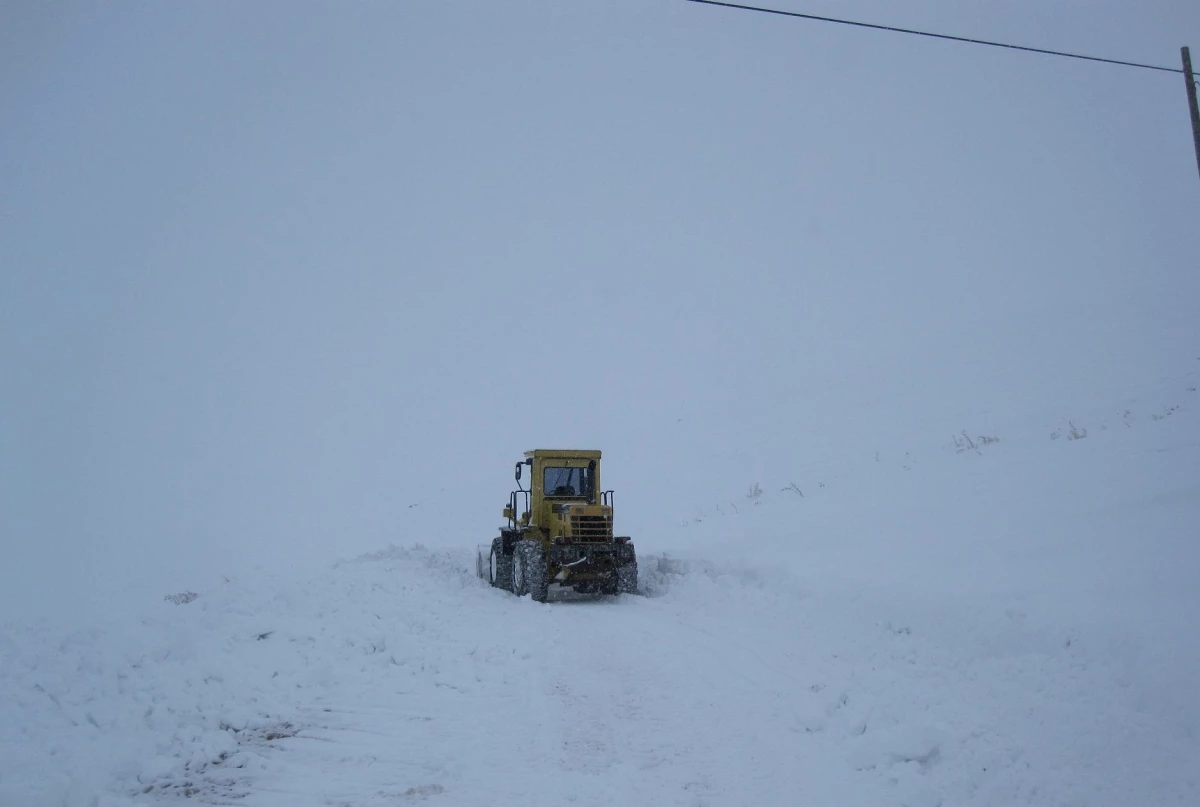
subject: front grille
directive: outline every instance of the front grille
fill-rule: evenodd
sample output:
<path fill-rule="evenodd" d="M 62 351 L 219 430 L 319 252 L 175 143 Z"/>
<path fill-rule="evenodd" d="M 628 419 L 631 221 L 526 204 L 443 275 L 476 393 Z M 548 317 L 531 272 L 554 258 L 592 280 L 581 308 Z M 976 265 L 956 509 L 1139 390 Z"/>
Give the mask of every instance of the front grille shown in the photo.
<path fill-rule="evenodd" d="M 611 516 L 603 515 L 572 515 L 570 519 L 571 537 L 576 540 L 587 541 L 608 541 L 612 539 L 612 523 Z"/>

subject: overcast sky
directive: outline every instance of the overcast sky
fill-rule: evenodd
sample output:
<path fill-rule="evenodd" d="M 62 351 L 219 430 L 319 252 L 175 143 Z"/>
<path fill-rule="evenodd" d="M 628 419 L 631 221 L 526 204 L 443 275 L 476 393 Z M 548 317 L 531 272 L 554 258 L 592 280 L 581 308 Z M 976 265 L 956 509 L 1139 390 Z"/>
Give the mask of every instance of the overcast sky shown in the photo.
<path fill-rule="evenodd" d="M 536 447 L 602 448 L 625 530 L 636 534 L 724 485 L 736 490 L 800 461 L 1028 406 L 1054 405 L 1143 378 L 1191 369 L 1198 353 L 1200 191 L 1181 77 L 703 6 L 678 0 L 84 3 L 0 1 L 0 614 L 38 613 L 68 598 L 99 603 L 137 579 L 164 593 L 252 566 L 324 561 L 396 543 L 468 544 L 491 540 L 521 451 Z M 1200 5 L 1193 1 L 777 2 L 775 7 L 1178 67 L 1181 44 L 1200 49 Z"/>

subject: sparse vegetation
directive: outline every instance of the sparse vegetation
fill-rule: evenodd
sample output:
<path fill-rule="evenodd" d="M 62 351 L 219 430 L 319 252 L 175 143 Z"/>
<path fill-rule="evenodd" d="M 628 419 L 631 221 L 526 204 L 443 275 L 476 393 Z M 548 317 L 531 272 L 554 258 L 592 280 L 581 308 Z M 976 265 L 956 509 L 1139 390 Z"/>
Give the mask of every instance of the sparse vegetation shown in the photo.
<path fill-rule="evenodd" d="M 1177 406 L 1173 406 L 1166 409 L 1161 413 L 1152 415 L 1152 419 L 1155 421 L 1160 421 L 1169 417 L 1180 408 Z"/>
<path fill-rule="evenodd" d="M 952 435 L 952 438 L 956 453 L 962 453 L 966 451 L 973 451 L 978 454 L 982 454 L 979 448 L 997 443 L 1001 440 L 996 436 L 980 435 L 973 439 L 964 429 L 959 435 Z"/>

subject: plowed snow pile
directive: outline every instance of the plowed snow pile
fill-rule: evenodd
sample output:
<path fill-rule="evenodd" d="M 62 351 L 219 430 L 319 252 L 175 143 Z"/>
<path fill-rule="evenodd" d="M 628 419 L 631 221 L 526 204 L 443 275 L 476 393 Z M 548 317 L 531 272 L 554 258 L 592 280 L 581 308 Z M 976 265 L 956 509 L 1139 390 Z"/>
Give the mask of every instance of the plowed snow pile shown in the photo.
<path fill-rule="evenodd" d="M 0 805 L 116 805 L 182 802 L 250 805 L 792 805 L 1200 805 L 1200 657 L 1195 636 L 1200 508 L 1200 436 L 1194 373 L 1155 389 L 1140 420 L 1114 402 L 1088 422 L 1086 437 L 1015 421 L 995 441 L 913 447 L 795 479 L 751 481 L 653 536 L 629 525 L 641 549 L 643 596 L 610 599 L 561 594 L 544 606 L 491 589 L 472 574 L 474 535 L 461 537 L 461 549 L 398 547 L 335 565 L 312 580 L 244 576 L 148 606 L 139 621 L 89 620 L 90 628 L 9 625 L 0 636 Z"/>

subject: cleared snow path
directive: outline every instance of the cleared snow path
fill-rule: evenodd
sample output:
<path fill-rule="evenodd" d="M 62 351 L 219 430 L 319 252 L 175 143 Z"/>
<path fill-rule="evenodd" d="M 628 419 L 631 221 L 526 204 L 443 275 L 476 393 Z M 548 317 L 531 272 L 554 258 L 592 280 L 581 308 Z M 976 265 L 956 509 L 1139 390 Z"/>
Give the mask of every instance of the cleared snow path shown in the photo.
<path fill-rule="evenodd" d="M 929 602 L 848 583 L 821 588 L 775 572 L 644 557 L 644 597 L 584 598 L 564 593 L 544 606 L 491 589 L 469 573 L 470 557 L 416 548 L 396 549 L 341 564 L 308 584 L 229 583 L 184 605 L 163 604 L 152 620 L 63 636 L 33 629 L 0 633 L 5 660 L 0 676 L 0 805 L 106 805 L 189 802 L 267 806 L 658 804 L 663 805 L 1107 805 L 1200 803 L 1200 747 L 1191 717 L 1157 715 L 1122 670 L 1123 645 L 1033 624 L 1008 604 L 979 599 Z"/>

